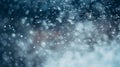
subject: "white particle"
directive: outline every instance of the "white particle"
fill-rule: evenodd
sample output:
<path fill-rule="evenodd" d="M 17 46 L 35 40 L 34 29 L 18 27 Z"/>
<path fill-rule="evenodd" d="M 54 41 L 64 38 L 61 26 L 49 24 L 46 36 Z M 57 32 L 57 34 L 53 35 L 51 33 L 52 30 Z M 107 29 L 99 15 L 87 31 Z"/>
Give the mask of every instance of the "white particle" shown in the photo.
<path fill-rule="evenodd" d="M 4 29 L 5 28 L 8 26 L 4 25 Z"/>
<path fill-rule="evenodd" d="M 57 6 L 58 10 L 62 10 L 60 9 L 62 8 L 58 7 Z"/>
<path fill-rule="evenodd" d="M 29 43 L 33 43 L 33 41 L 31 38 L 29 39 L 28 40 Z"/>
<path fill-rule="evenodd" d="M 28 10 L 24 13 L 27 15 L 28 15 L 30 11 Z"/>
<path fill-rule="evenodd" d="M 42 12 L 41 8 L 39 11 Z"/>
<path fill-rule="evenodd" d="M 14 33 L 13 32 L 12 37 L 16 37 L 16 34 Z"/>
<path fill-rule="evenodd" d="M 45 41 L 44 43 L 43 41 L 41 44 L 42 47 L 45 47 L 46 45 Z"/>
<path fill-rule="evenodd" d="M 68 19 L 68 21 L 70 24 L 74 24 L 74 22 L 72 20 Z"/>
<path fill-rule="evenodd" d="M 58 20 L 61 24 L 62 22 L 61 18 L 56 18 L 56 20 Z"/>
<path fill-rule="evenodd" d="M 28 32 L 31 34 L 35 33 L 31 30 Z"/>
<path fill-rule="evenodd" d="M 21 38 L 23 38 L 23 35 L 20 35 Z"/>
<path fill-rule="evenodd" d="M 27 19 L 27 17 L 26 17 L 22 19 L 21 20 L 22 24 L 26 24 L 25 23 Z"/>
<path fill-rule="evenodd" d="M 33 46 L 34 49 L 37 47 Z"/>

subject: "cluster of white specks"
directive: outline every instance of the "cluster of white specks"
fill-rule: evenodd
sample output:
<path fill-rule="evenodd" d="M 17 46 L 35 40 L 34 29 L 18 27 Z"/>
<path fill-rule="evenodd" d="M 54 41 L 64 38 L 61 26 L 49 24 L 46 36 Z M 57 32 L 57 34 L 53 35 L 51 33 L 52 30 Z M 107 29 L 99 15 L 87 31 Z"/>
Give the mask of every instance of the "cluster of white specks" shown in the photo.
<path fill-rule="evenodd" d="M 68 32 L 69 36 L 73 38 L 67 39 L 64 39 L 64 35 L 59 35 L 59 38 L 63 39 L 57 42 L 56 37 L 49 41 L 50 40 L 42 40 L 44 41 L 40 40 L 45 37 L 49 37 L 48 33 L 51 33 L 51 37 L 52 36 L 56 35 L 50 32 L 51 31 L 44 33 L 36 37 L 36 35 L 38 35 L 39 34 L 34 32 L 36 31 L 30 30 L 29 33 L 30 37 L 28 37 L 27 41 L 22 41 L 18 42 L 18 45 L 22 50 L 23 51 L 19 50 L 19 51 L 21 55 L 26 57 L 26 65 L 28 66 L 33 64 L 30 63 L 38 63 L 37 65 L 39 66 L 39 62 L 37 61 L 39 58 L 39 61 L 44 61 L 43 66 L 44 67 L 50 67 L 48 66 L 55 67 L 75 67 L 102 67 L 110 67 L 119 66 L 120 64 L 118 63 L 113 63 L 116 62 L 120 62 L 119 55 L 120 57 L 119 49 L 120 47 L 117 41 L 112 41 L 109 43 L 109 40 L 108 40 L 106 35 L 102 34 L 99 34 L 97 30 L 95 25 L 94 25 L 92 21 L 87 20 L 83 22 L 85 23 L 80 23 L 76 24 L 75 29 L 71 30 L 74 32 Z M 34 42 L 34 40 L 38 37 L 38 38 L 40 37 L 41 39 L 38 39 L 39 42 Z M 42 56 L 43 57 L 43 55 L 46 60 L 41 60 Z M 41 36 L 41 35 L 43 35 L 42 38 Z M 44 34 L 46 35 L 44 36 L 43 34 Z M 20 36 L 23 37 L 23 35 Z M 34 59 L 34 61 L 31 60 Z M 46 24 L 45 22 L 44 24 Z M 69 38 L 68 36 L 67 38 Z M 109 46 L 107 45 L 109 44 Z M 95 33 L 97 34 L 94 34 Z M 117 46 L 114 46 L 115 45 Z"/>
<path fill-rule="evenodd" d="M 13 64 L 11 63 L 15 64 L 12 66 L 4 66 L 6 67 L 24 67 L 19 65 L 21 63 L 25 65 L 25 67 L 115 67 L 120 67 L 120 57 L 119 59 L 120 53 L 120 44 L 119 46 L 120 40 L 120 26 L 119 19 L 120 17 L 118 12 L 116 12 L 120 10 L 120 7 L 113 9 L 116 4 L 114 6 L 110 5 L 113 2 L 111 1 L 108 3 L 106 2 L 110 0 L 99 0 L 101 1 L 95 0 L 21 0 L 7 1 L 3 0 L 4 4 L 2 5 L 2 1 L 0 2 L 0 6 L 4 6 L 0 12 L 0 54 L 3 53 L 0 57 L 0 64 L 1 66 L 1 60 L 5 61 L 7 63 L 2 63 L 4 65 L 8 63 Z M 15 58 L 11 56 L 15 54 Z M 3 19 L 2 21 L 2 17 L 6 19 Z M 5 12 L 3 11 L 6 10 Z"/>

